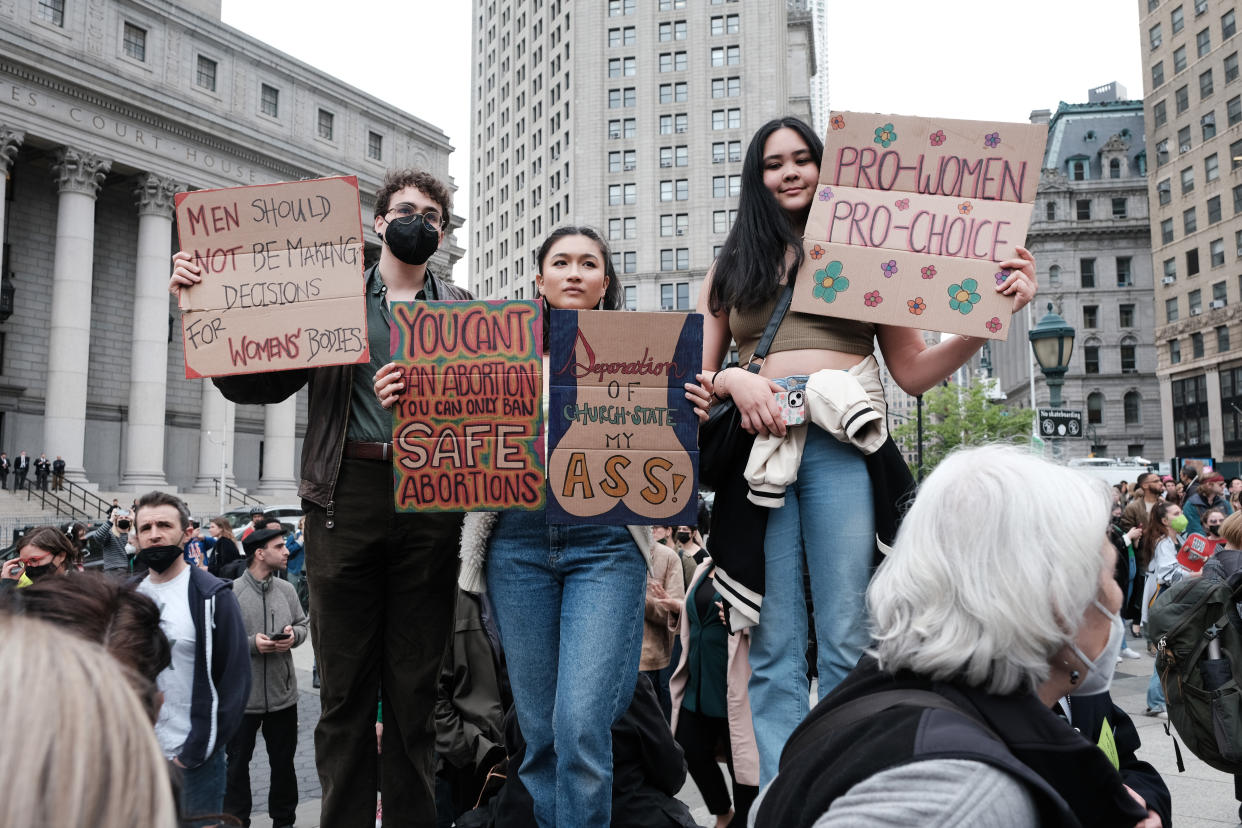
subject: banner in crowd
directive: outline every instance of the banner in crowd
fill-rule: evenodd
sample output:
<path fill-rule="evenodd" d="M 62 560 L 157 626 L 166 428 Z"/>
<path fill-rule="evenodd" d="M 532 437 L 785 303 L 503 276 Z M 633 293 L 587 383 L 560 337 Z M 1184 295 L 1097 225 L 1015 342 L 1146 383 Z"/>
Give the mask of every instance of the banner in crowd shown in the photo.
<path fill-rule="evenodd" d="M 536 509 L 544 506 L 543 383 L 541 302 L 533 301 L 391 302 L 394 323 L 391 354 L 403 373 L 403 393 L 393 408 L 394 486 L 396 510 L 401 512 Z"/>
<path fill-rule="evenodd" d="M 179 244 L 202 270 L 202 282 L 180 292 L 186 372 L 188 378 L 231 375 L 366 362 L 369 358 L 363 278 L 363 240 L 357 179 L 353 176 L 181 193 L 175 199 Z"/>
<path fill-rule="evenodd" d="M 818 185 L 804 234 L 804 261 L 797 276 L 792 307 L 795 311 L 1004 340 L 1008 334 L 1013 299 L 994 290 L 1010 274 L 998 264 L 1015 256 L 1015 247 L 1024 244 L 1040 174 L 1047 132 L 1046 125 L 955 120 L 850 112 L 831 113 Z"/>
<path fill-rule="evenodd" d="M 547 472 L 549 523 L 691 524 L 697 521 L 698 421 L 692 404 L 685 398 L 684 382 L 694 382 L 702 357 L 702 315 L 687 314 L 552 310 L 549 352 L 549 449 Z"/>

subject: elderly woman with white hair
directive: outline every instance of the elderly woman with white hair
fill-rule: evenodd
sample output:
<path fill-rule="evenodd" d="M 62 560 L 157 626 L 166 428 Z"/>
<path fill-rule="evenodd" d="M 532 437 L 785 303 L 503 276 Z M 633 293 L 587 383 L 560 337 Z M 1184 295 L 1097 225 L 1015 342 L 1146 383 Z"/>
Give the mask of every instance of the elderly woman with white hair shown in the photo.
<path fill-rule="evenodd" d="M 1106 536 L 1112 499 L 1110 488 L 1095 479 L 1013 448 L 994 446 L 959 451 L 946 459 L 924 483 L 899 532 L 893 551 L 878 569 L 865 595 L 872 619 L 872 647 L 842 684 L 819 705 L 787 741 L 778 775 L 753 808 L 751 825 L 818 828 L 858 824 L 988 826 L 1156 826 L 1161 819 L 1125 782 L 1113 756 L 1084 737 L 1051 709 L 1060 697 L 1107 692 L 1121 639 L 1120 591 L 1114 579 L 1115 551 Z"/>

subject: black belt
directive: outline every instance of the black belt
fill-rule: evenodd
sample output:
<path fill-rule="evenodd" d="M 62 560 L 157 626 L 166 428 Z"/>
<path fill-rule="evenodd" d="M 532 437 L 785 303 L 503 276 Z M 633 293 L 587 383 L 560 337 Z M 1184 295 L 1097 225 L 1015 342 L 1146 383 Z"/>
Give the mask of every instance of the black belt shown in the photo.
<path fill-rule="evenodd" d="M 370 442 L 348 441 L 344 445 L 344 458 L 386 461 L 393 459 L 392 442 Z"/>

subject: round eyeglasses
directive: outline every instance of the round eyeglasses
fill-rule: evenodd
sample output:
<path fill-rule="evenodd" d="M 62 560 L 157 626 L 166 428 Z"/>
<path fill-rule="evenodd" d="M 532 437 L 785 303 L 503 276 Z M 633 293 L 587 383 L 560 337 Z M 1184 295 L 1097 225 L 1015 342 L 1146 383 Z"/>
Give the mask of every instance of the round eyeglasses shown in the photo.
<path fill-rule="evenodd" d="M 405 225 L 412 222 L 416 219 L 421 218 L 430 230 L 438 232 L 441 228 L 442 216 L 437 210 L 430 209 L 422 213 L 417 212 L 412 205 L 404 204 L 387 210 L 386 219 L 392 223 Z"/>

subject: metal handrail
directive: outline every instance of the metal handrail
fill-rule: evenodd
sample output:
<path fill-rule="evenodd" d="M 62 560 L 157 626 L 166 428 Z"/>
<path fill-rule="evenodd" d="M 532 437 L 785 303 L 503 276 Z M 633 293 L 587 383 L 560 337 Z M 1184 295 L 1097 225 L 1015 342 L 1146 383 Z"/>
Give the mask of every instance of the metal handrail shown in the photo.
<path fill-rule="evenodd" d="M 215 486 L 215 493 L 219 496 L 221 484 L 224 486 L 224 491 L 230 502 L 238 501 L 245 505 L 252 505 L 264 506 L 264 503 L 250 495 L 246 490 L 224 481 L 218 477 L 213 479 Z"/>
<path fill-rule="evenodd" d="M 85 507 L 85 500 L 83 507 L 79 507 L 69 499 L 62 497 L 55 492 L 42 490 L 30 480 L 26 480 L 22 482 L 27 492 L 27 501 L 37 500 L 41 509 L 46 509 L 50 501 L 59 515 L 68 515 L 75 518 L 91 519 L 91 515 Z"/>

